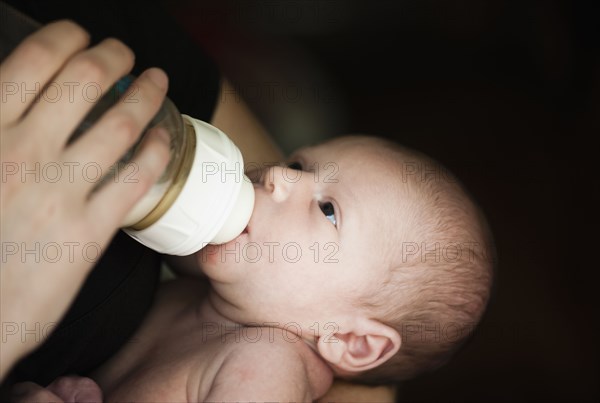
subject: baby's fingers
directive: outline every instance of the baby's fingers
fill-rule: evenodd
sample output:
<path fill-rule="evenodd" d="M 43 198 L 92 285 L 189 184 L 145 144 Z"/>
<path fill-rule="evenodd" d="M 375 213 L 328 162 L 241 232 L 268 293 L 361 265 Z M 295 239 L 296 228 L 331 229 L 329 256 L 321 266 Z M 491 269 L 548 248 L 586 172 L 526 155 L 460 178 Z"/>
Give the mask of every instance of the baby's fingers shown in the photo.
<path fill-rule="evenodd" d="M 102 392 L 98 384 L 90 378 L 71 375 L 69 376 L 63 376 L 56 379 L 47 387 L 48 390 L 54 393 L 58 396 L 65 402 L 102 402 Z"/>
<path fill-rule="evenodd" d="M 73 22 L 64 20 L 49 24 L 27 37 L 7 58 L 0 66 L 1 88 L 2 96 L 0 112 L 0 120 L 2 127 L 7 127 L 17 122 L 48 82 L 75 53 L 85 48 L 89 42 L 89 36 L 87 32 Z"/>

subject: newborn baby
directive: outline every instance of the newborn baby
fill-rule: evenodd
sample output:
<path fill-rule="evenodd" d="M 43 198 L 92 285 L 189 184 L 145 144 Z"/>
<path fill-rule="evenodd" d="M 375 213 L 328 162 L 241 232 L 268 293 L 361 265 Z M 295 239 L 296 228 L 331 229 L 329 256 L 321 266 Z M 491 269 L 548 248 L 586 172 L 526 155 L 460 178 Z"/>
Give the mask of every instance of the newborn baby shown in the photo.
<path fill-rule="evenodd" d="M 428 157 L 385 140 L 353 135 L 299 150 L 291 157 L 288 167 L 275 166 L 253 175 L 256 197 L 254 211 L 246 231 L 225 245 L 210 245 L 194 256 L 209 281 L 185 276 L 162 284 L 151 312 L 131 341 L 93 375 L 108 401 L 311 401 L 326 393 L 334 377 L 365 383 L 394 383 L 441 366 L 469 336 L 485 310 L 491 285 L 493 260 L 491 237 L 481 212 L 452 175 Z"/>

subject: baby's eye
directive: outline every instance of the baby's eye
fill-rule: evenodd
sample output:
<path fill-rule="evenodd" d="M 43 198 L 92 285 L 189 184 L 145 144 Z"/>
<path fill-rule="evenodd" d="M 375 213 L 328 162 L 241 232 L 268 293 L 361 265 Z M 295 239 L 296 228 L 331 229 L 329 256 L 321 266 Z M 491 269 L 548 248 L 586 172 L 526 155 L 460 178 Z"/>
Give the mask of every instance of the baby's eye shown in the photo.
<path fill-rule="evenodd" d="M 287 167 L 294 170 L 303 170 L 303 167 L 301 163 L 296 161 L 295 161 L 287 164 Z"/>
<path fill-rule="evenodd" d="M 337 226 L 337 222 L 335 214 L 335 209 L 332 203 L 330 202 L 319 202 L 319 206 L 321 210 L 328 220 L 335 226 Z"/>

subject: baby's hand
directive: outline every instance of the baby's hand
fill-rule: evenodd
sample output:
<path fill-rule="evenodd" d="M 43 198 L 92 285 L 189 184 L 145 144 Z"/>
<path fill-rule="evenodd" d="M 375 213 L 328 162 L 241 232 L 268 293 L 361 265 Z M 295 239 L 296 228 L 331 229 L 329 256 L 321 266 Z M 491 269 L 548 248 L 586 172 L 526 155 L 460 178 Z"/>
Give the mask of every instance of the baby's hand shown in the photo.
<path fill-rule="evenodd" d="M 86 377 L 72 376 L 66 376 L 64 377 L 59 377 L 46 388 L 31 382 L 24 382 L 15 385 L 12 390 L 12 401 L 19 403 L 32 402 L 55 402 L 59 401 L 66 402 L 102 402 L 102 392 L 99 386 L 91 379 Z"/>
<path fill-rule="evenodd" d="M 66 402 L 102 402 L 102 391 L 96 382 L 90 378 L 77 376 L 64 376 L 58 378 L 51 383 L 46 389 L 57 395 Z"/>

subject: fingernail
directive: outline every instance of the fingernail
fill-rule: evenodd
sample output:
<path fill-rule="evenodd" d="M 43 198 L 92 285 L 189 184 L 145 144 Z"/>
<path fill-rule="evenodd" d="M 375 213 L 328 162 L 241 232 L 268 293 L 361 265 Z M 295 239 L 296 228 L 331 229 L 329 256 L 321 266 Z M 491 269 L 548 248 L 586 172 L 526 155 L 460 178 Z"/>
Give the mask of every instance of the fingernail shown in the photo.
<path fill-rule="evenodd" d="M 166 74 L 161 69 L 157 68 L 153 68 L 146 70 L 145 75 L 158 87 L 162 90 L 165 90 L 168 86 L 168 78 Z"/>

